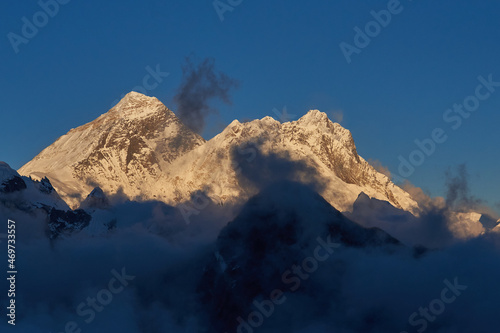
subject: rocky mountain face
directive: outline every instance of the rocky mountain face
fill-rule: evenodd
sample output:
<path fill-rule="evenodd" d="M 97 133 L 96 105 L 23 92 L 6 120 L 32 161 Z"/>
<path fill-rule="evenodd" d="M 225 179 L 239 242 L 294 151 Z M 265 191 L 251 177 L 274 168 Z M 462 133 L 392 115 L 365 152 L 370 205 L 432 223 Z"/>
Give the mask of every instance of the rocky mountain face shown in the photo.
<path fill-rule="evenodd" d="M 0 215 L 3 220 L 12 219 L 22 221 L 21 228 L 27 228 L 36 230 L 38 227 L 40 233 L 45 235 L 50 239 L 55 239 L 63 235 L 68 235 L 76 231 L 79 231 L 88 226 L 91 216 L 82 210 L 73 211 L 68 206 L 61 198 L 50 182 L 48 178 L 43 178 L 39 181 L 26 177 L 21 176 L 6 163 L 0 161 Z M 33 221 L 33 223 L 26 223 L 26 221 Z"/>
<path fill-rule="evenodd" d="M 316 110 L 312 110 L 297 121 L 281 123 L 269 117 L 245 123 L 233 121 L 222 133 L 178 159 L 167 172 L 166 184 L 175 188 L 178 195 L 169 197 L 169 200 L 179 201 L 188 199 L 189 194 L 196 190 L 204 190 L 212 200 L 223 202 L 237 198 L 247 198 L 257 193 L 263 174 L 269 181 L 282 178 L 284 173 L 290 173 L 291 180 L 316 182 L 319 192 L 331 205 L 342 211 L 349 211 L 361 192 L 378 199 L 387 201 L 396 207 L 416 214 L 419 206 L 407 193 L 397 186 L 386 176 L 378 172 L 358 154 L 351 133 L 340 125 L 329 120 L 326 114 Z"/>
<path fill-rule="evenodd" d="M 69 209 L 68 205 L 62 200 L 55 190 L 50 182 L 47 178 L 43 178 L 39 181 L 24 177 L 14 170 L 6 162 L 0 162 L 0 202 L 4 204 L 4 207 L 24 210 L 29 211 L 34 209 L 47 207 L 61 209 Z"/>
<path fill-rule="evenodd" d="M 76 208 L 97 185 L 107 193 L 122 192 L 125 196 L 135 199 L 148 199 L 156 196 L 150 190 L 152 186 L 162 175 L 173 161 L 196 147 L 203 144 L 204 140 L 181 123 L 175 115 L 158 100 L 131 91 L 117 105 L 94 121 L 69 131 L 18 171 L 22 174 L 37 178 L 48 177 L 67 203 Z"/>
<path fill-rule="evenodd" d="M 47 176 L 58 192 L 71 207 L 76 208 L 96 186 L 108 195 L 119 193 L 133 200 L 160 200 L 170 204 L 188 201 L 194 192 L 202 191 L 214 201 L 224 203 L 247 198 L 257 193 L 262 184 L 256 183 L 252 174 L 263 172 L 269 180 L 274 178 L 279 179 L 285 170 L 280 167 L 279 159 L 292 162 L 298 170 L 288 166 L 291 180 L 314 182 L 321 185 L 320 194 L 332 205 L 342 211 L 349 211 L 361 192 L 377 199 L 390 202 L 393 206 L 417 214 L 418 206 L 406 192 L 392 183 L 389 178 L 378 172 L 358 154 L 351 133 L 338 124 L 330 121 L 325 113 L 315 110 L 311 111 L 297 121 L 281 123 L 269 117 L 245 123 L 234 121 L 221 133 L 207 142 L 183 125 L 177 117 L 157 99 L 131 92 L 113 108 L 92 122 L 71 130 L 20 169 L 19 173 L 39 179 Z M 262 161 L 266 160 L 265 167 L 261 168 Z M 269 155 L 275 160 L 269 162 Z"/>

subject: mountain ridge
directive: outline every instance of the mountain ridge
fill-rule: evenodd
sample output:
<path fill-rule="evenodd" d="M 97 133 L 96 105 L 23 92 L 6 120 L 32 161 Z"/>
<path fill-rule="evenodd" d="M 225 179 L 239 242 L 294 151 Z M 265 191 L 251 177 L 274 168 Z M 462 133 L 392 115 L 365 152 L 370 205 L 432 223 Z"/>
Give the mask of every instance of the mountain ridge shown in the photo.
<path fill-rule="evenodd" d="M 193 132 L 180 121 L 172 111 L 155 98 L 131 92 L 112 108 L 93 121 L 71 130 L 46 148 L 31 161 L 19 169 L 19 173 L 36 178 L 48 177 L 61 196 L 72 208 L 76 208 L 95 187 L 100 187 L 107 195 L 122 194 L 133 200 L 160 200 L 172 205 L 188 200 L 193 192 L 205 191 L 208 196 L 219 199 L 222 203 L 242 197 L 247 198 L 255 194 L 255 189 L 242 188 L 240 176 L 235 168 L 235 158 L 232 154 L 244 145 L 253 144 L 255 148 L 247 148 L 246 159 L 250 159 L 259 149 L 263 156 L 272 153 L 305 165 L 316 173 L 314 181 L 326 184 L 321 196 L 341 211 L 349 211 L 361 192 L 378 199 L 387 201 L 396 207 L 418 215 L 418 204 L 403 190 L 397 186 L 386 176 L 378 172 L 358 154 L 351 132 L 340 125 L 329 120 L 326 114 L 317 110 L 311 110 L 298 120 L 281 123 L 269 116 L 244 123 L 234 120 L 220 133 L 208 141 Z M 309 174 L 297 175 L 311 178 Z"/>

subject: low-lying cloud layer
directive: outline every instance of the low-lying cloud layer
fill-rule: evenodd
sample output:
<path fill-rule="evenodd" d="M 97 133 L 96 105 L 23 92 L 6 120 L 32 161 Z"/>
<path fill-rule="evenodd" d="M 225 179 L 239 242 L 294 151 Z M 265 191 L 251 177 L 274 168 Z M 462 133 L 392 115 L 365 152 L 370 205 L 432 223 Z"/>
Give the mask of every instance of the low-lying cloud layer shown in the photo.
<path fill-rule="evenodd" d="M 211 203 L 192 216 L 191 223 L 187 224 L 178 208 L 155 202 L 136 203 L 113 199 L 110 211 L 95 211 L 96 220 L 83 231 L 51 241 L 46 237 L 47 225 L 42 213 L 27 213 L 3 203 L 0 207 L 1 220 L 9 218 L 17 220 L 18 281 L 16 297 L 18 313 L 15 327 L 10 327 L 5 320 L 0 321 L 0 329 L 7 332 L 65 332 L 68 327 L 86 332 L 215 332 L 213 314 L 202 301 L 200 288 L 207 277 L 207 268 L 215 260 L 222 270 L 227 267 L 216 251 L 217 237 L 228 222 L 234 219 L 241 221 L 258 216 L 261 224 L 269 233 L 255 234 L 255 248 L 249 252 L 263 257 L 254 265 L 258 270 L 228 272 L 227 288 L 238 281 L 230 278 L 245 275 L 248 281 L 261 276 L 269 276 L 267 288 L 283 288 L 285 301 L 273 305 L 273 311 L 259 308 L 252 302 L 240 305 L 250 310 L 227 319 L 227 327 L 234 327 L 234 332 L 292 332 L 303 333 L 342 332 L 346 333 L 369 332 L 491 332 L 498 329 L 499 322 L 496 310 L 500 297 L 498 282 L 500 275 L 500 234 L 491 232 L 469 239 L 457 239 L 450 230 L 446 214 L 449 210 L 446 200 L 434 201 L 421 194 L 421 205 L 427 207 L 416 221 L 404 221 L 407 217 L 387 208 L 384 212 L 393 218 L 384 225 L 381 217 L 371 221 L 397 238 L 397 230 L 406 246 L 383 245 L 378 249 L 356 246 L 348 239 L 341 239 L 337 249 L 306 276 L 304 271 L 298 288 L 291 289 L 279 284 L 281 275 L 294 266 L 281 267 L 278 263 L 283 262 L 299 265 L 314 255 L 315 235 L 323 220 L 339 219 L 335 210 L 319 199 L 302 200 L 300 186 L 274 186 L 275 181 L 292 182 L 309 171 L 299 163 L 292 162 L 285 156 L 266 155 L 256 149 L 251 162 L 245 159 L 238 160 L 240 180 L 248 182 L 263 192 L 269 205 L 277 204 L 270 215 L 259 205 L 248 204 L 243 208 L 222 206 Z M 250 220 L 225 230 L 226 239 L 253 231 Z M 275 233 L 289 217 L 295 223 L 294 234 Z M 464 185 L 453 185 L 452 203 L 463 202 Z M 104 231 L 97 225 L 116 218 L 114 227 Z M 257 294 L 255 300 L 260 304 L 269 299 L 269 294 Z M 4 310 L 7 304 L 6 294 L 1 292 L 0 305 Z M 318 189 L 312 177 L 309 182 L 308 191 Z M 276 243 L 290 248 L 271 248 L 278 236 Z M 435 249 L 413 248 L 418 243 Z M 449 184 L 461 183 L 460 175 Z M 357 218 L 364 219 L 370 217 L 360 213 Z M 0 287 L 7 291 L 4 280 Z M 215 295 L 222 299 L 228 295 Z M 246 323 L 240 325 L 239 317 Z"/>

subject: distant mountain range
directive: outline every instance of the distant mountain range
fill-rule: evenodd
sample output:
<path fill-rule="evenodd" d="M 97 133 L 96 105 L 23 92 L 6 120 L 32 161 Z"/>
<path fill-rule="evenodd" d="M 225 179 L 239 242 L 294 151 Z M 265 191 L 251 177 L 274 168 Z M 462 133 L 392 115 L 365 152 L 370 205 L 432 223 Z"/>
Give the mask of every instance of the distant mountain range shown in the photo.
<path fill-rule="evenodd" d="M 297 121 L 281 123 L 269 117 L 244 123 L 235 120 L 218 135 L 207 141 L 189 129 L 165 106 L 156 98 L 131 91 L 116 106 L 92 122 L 71 130 L 18 170 L 19 174 L 37 179 L 48 178 L 61 197 L 73 208 L 77 208 L 95 187 L 99 187 L 108 195 L 120 193 L 133 200 L 159 200 L 169 204 L 175 204 L 187 200 L 197 191 L 202 191 L 213 200 L 222 204 L 243 198 L 248 198 L 258 192 L 259 182 L 272 180 L 290 171 L 291 165 L 283 165 L 280 171 L 279 159 L 286 159 L 295 165 L 293 180 L 313 182 L 320 185 L 319 192 L 328 202 L 341 211 L 349 211 L 361 192 L 373 198 L 387 201 L 393 206 L 418 215 L 418 205 L 406 192 L 396 185 L 385 175 L 377 171 L 357 153 L 351 133 L 340 125 L 329 120 L 326 114 L 313 109 Z M 271 171 L 258 171 L 262 162 Z"/>
<path fill-rule="evenodd" d="M 236 120 L 208 142 L 188 128 L 160 100 L 133 92 L 94 121 L 69 131 L 18 171 L 0 161 L 0 220 L 17 220 L 16 234 L 24 281 L 18 297 L 23 300 L 22 332 L 46 332 L 77 320 L 83 326 L 81 295 L 95 295 L 105 303 L 107 272 L 117 266 L 135 278 L 112 308 L 99 314 L 99 319 L 86 328 L 90 331 L 106 331 L 124 318 L 129 332 L 252 332 L 260 329 L 264 332 L 371 332 L 408 331 L 427 322 L 407 320 L 418 307 L 438 295 L 443 279 L 456 276 L 476 290 L 483 288 L 478 294 L 467 291 L 456 305 L 465 304 L 464 309 L 447 304 L 445 317 L 433 328 L 448 332 L 469 332 L 471 326 L 462 324 L 473 310 L 473 322 L 494 331 L 498 320 L 490 310 L 497 297 L 498 238 L 500 234 L 500 221 L 471 210 L 448 207 L 443 199 L 417 200 L 358 155 L 351 133 L 319 111 L 313 109 L 296 121 L 281 123 L 270 117 L 243 123 Z M 8 236 L 0 229 L 0 239 Z"/>
<path fill-rule="evenodd" d="M 170 207 L 180 207 L 184 217 L 200 213 L 195 206 L 197 201 L 231 207 L 240 206 L 263 189 L 278 181 L 291 181 L 308 185 L 334 207 L 365 227 L 380 227 L 399 239 L 408 243 L 408 226 L 419 226 L 422 214 L 427 214 L 410 195 L 358 155 L 351 133 L 340 125 L 329 120 L 326 114 L 313 109 L 296 121 L 281 123 L 270 117 L 242 123 L 236 119 L 219 134 L 207 141 L 183 124 L 176 115 L 157 99 L 132 91 L 109 111 L 91 122 L 71 130 L 57 140 L 16 172 L 5 163 L 0 164 L 0 195 L 4 206 L 27 212 L 42 209 L 49 224 L 49 236 L 56 239 L 62 231 L 68 233 L 93 225 L 92 230 L 105 230 L 117 221 L 115 215 L 102 212 L 110 209 L 113 198 L 138 202 L 158 201 Z M 447 229 L 457 238 L 474 237 L 494 228 L 500 223 L 488 216 L 471 211 L 446 211 Z"/>

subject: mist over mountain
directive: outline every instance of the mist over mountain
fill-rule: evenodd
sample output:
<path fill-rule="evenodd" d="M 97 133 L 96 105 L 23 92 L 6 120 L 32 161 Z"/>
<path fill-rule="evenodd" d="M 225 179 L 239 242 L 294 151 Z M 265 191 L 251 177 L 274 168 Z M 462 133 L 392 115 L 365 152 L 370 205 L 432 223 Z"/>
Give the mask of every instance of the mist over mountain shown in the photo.
<path fill-rule="evenodd" d="M 64 332 L 70 329 L 92 332 L 312 332 L 492 332 L 500 326 L 496 312 L 500 291 L 497 286 L 500 275 L 500 234 L 497 219 L 471 203 L 464 168 L 448 178 L 449 198 L 430 198 L 414 187 L 397 185 L 358 155 L 352 133 L 317 110 L 311 110 L 298 120 L 282 123 L 269 117 L 246 122 L 236 120 L 207 142 L 158 100 L 132 91 L 109 111 L 90 123 L 71 130 L 17 171 L 0 162 L 0 218 L 16 220 L 19 274 L 17 289 L 18 314 L 16 328 L 21 332 Z M 7 307 L 8 299 L 1 293 L 0 306 Z"/>

